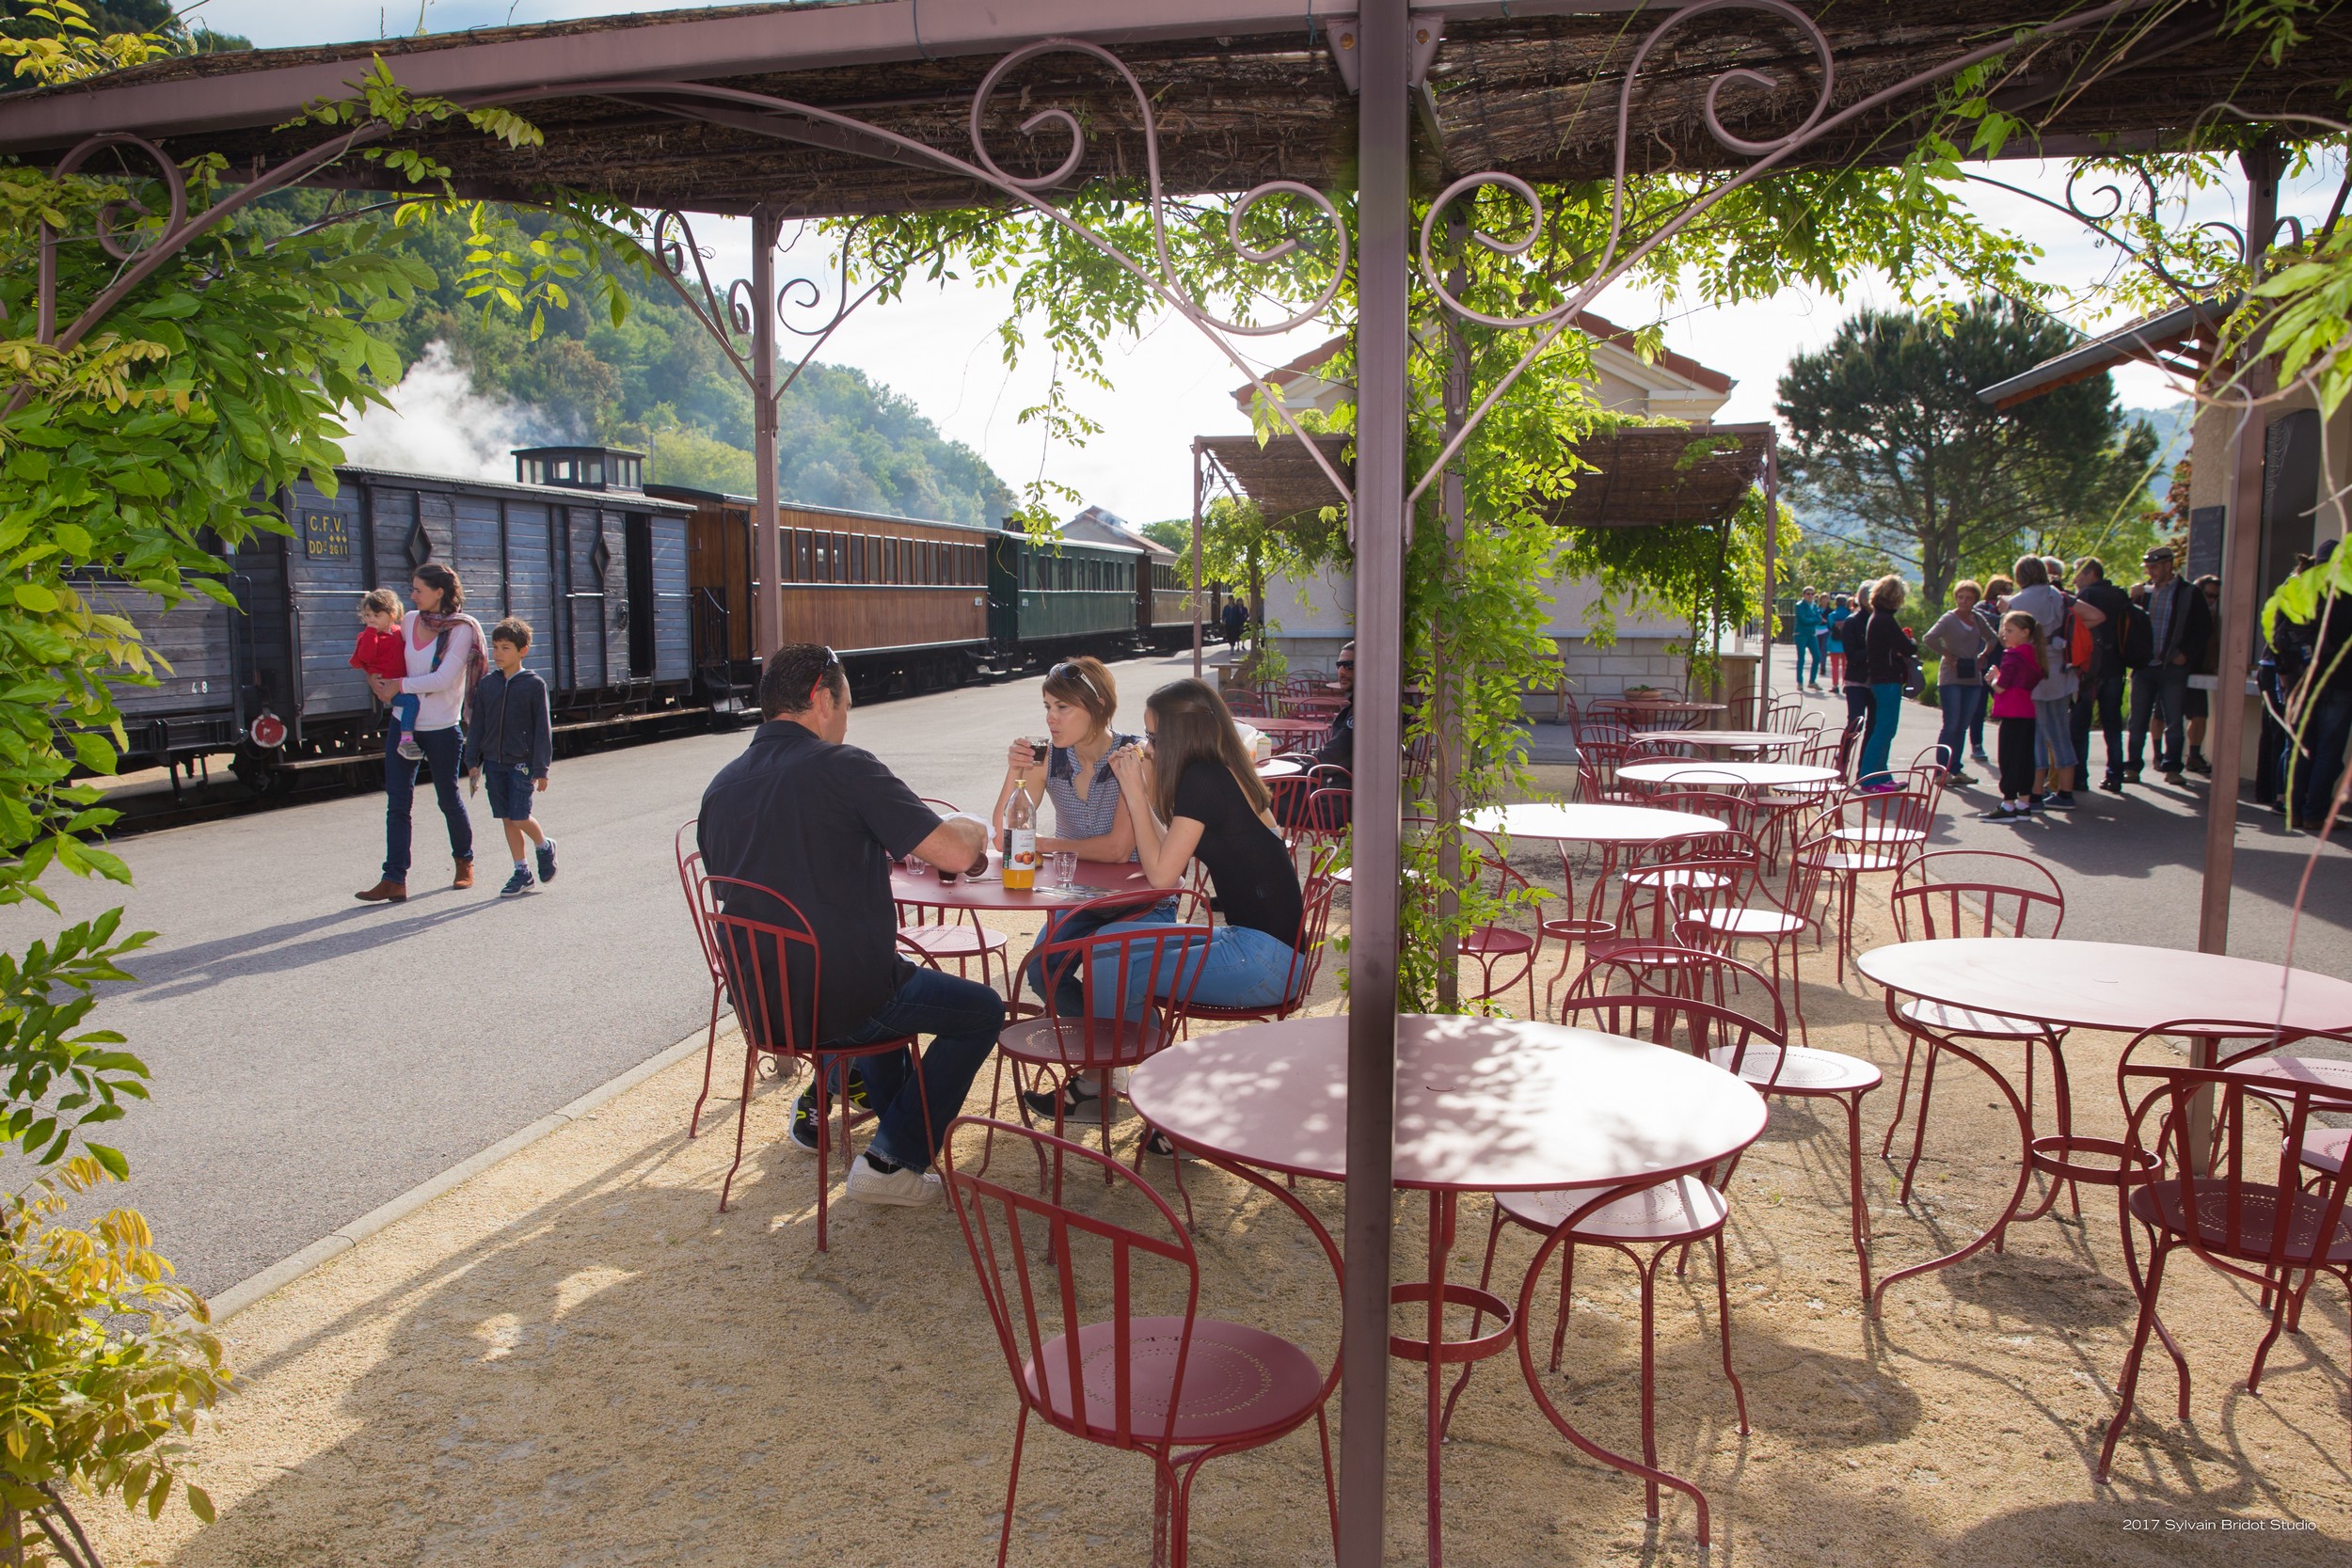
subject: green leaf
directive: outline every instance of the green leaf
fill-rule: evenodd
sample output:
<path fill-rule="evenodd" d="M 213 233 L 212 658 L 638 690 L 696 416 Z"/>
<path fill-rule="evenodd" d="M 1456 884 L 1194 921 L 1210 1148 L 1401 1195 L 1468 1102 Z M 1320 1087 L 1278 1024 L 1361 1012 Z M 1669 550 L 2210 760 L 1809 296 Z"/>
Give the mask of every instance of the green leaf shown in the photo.
<path fill-rule="evenodd" d="M 13 585 L 12 594 L 15 602 L 27 610 L 43 614 L 54 613 L 58 608 L 60 602 L 56 592 L 44 585 L 29 582 L 21 582 Z"/>

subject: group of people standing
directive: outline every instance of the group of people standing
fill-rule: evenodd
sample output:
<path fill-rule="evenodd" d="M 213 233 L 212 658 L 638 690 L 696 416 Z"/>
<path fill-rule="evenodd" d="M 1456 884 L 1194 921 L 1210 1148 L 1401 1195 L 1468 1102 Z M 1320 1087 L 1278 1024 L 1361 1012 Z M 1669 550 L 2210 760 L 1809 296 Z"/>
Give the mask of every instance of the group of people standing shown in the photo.
<path fill-rule="evenodd" d="M 899 952 L 890 866 L 912 856 L 960 873 L 986 868 L 991 827 L 971 816 L 939 814 L 870 752 L 846 743 L 852 696 L 837 655 L 817 644 L 787 644 L 766 660 L 757 694 L 765 722 L 705 791 L 696 834 L 706 872 L 720 879 L 726 913 L 807 933 L 816 947 L 729 959 L 786 964 L 786 984 L 756 987 L 771 1005 L 770 1036 L 823 1053 L 925 1035 L 919 1090 L 904 1053 L 861 1059 L 863 1102 L 879 1115 L 875 1133 L 850 1171 L 849 1196 L 868 1203 L 920 1207 L 942 1198 L 930 1165 L 1007 1021 L 1007 1001 L 985 983 L 909 962 Z M 1225 919 L 1207 936 L 1171 944 L 1149 975 L 1136 964 L 1126 1006 L 1139 1017 L 1142 989 L 1230 1006 L 1264 1006 L 1285 1002 L 1303 911 L 1303 893 L 1260 779 L 1219 693 L 1200 680 L 1175 680 L 1151 695 L 1141 736 L 1114 728 L 1119 698 L 1109 672 L 1098 659 L 1057 663 L 1044 681 L 1045 756 L 1025 737 L 1009 748 L 996 820 L 1018 789 L 1054 800 L 1057 832 L 1040 849 L 1138 865 L 1148 895 L 1098 922 L 1085 905 L 1059 911 L 1040 941 L 1165 927 L 1175 912 L 1147 896 L 1177 890 L 1197 859 Z M 787 1138 L 804 1152 L 817 1150 L 814 1085 L 798 1101 Z M 1024 1097 L 1047 1115 L 1096 1097 L 1068 1083 Z M 1061 1011 L 1064 999 L 1054 986 L 1044 1000 Z M 739 1009 L 751 988 L 730 984 Z"/>
<path fill-rule="evenodd" d="M 2207 578 L 2192 585 L 2175 572 L 2173 551 L 2157 546 L 2143 556 L 2144 580 L 2127 592 L 2109 583 L 2104 562 L 2087 556 L 2071 569 L 2056 557 L 2021 556 L 2010 576 L 1955 583 L 1950 609 L 1915 638 L 1899 622 L 1907 589 L 1898 576 L 1869 580 L 1832 602 L 1812 587 L 1802 591 L 1794 618 L 1800 685 L 1820 691 L 1824 664 L 1846 696 L 1850 725 L 1863 729 L 1858 784 L 1868 791 L 1894 788 L 1888 756 L 1905 691 L 1918 689 L 1922 654 L 1938 657 L 1938 699 L 1943 718 L 1936 756 L 1950 784 L 1973 784 L 1963 758 L 1990 766 L 1983 734 L 1988 716 L 2023 739 L 2003 753 L 2002 804 L 1985 815 L 2001 818 L 2073 809 L 2094 726 L 2105 734 L 2106 766 L 2099 788 L 2119 794 L 2141 780 L 2149 733 L 2157 734 L 2156 769 L 2169 784 L 2183 784 L 2186 773 L 2211 771 L 2200 751 L 2208 703 L 2190 676 L 2211 671 L 2219 581 Z"/>

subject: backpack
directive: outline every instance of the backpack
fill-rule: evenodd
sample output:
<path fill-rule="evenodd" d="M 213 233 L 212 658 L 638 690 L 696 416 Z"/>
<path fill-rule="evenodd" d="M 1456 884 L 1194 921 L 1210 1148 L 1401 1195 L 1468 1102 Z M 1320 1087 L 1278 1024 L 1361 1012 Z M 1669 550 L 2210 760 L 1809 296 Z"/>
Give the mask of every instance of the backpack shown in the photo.
<path fill-rule="evenodd" d="M 2066 655 L 2069 664 L 2077 671 L 2090 671 L 2097 661 L 2097 650 L 2092 629 L 2083 618 L 2073 613 L 2071 599 L 2066 621 Z"/>

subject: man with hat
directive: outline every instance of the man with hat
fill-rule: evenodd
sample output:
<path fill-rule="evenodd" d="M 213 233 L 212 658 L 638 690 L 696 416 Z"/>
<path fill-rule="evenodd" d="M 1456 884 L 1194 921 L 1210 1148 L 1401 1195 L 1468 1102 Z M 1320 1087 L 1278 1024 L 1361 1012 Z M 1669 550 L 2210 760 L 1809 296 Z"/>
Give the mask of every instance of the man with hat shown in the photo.
<path fill-rule="evenodd" d="M 2146 578 L 2144 607 L 2151 622 L 2150 661 L 2133 671 L 2129 725 L 2129 756 L 2125 783 L 2139 783 L 2152 716 L 2160 713 L 2162 725 L 2156 767 L 2168 784 L 2183 785 L 2186 685 L 2215 629 L 2203 594 L 2174 571 L 2174 552 L 2160 545 L 2146 552 L 2142 563 Z"/>

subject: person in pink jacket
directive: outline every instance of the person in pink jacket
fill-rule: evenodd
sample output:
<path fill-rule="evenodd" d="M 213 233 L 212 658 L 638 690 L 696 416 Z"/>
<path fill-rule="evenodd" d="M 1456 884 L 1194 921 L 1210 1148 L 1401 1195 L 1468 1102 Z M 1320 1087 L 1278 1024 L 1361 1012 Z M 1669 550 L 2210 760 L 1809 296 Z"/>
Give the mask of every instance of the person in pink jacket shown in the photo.
<path fill-rule="evenodd" d="M 2004 651 L 1990 678 L 1994 692 L 1992 715 L 1997 724 L 2001 801 L 1982 816 L 1989 820 L 2021 821 L 2032 815 L 2037 711 L 2032 693 L 2047 669 L 2039 625 L 2033 615 L 2021 610 L 2006 613 L 1998 626 Z"/>

